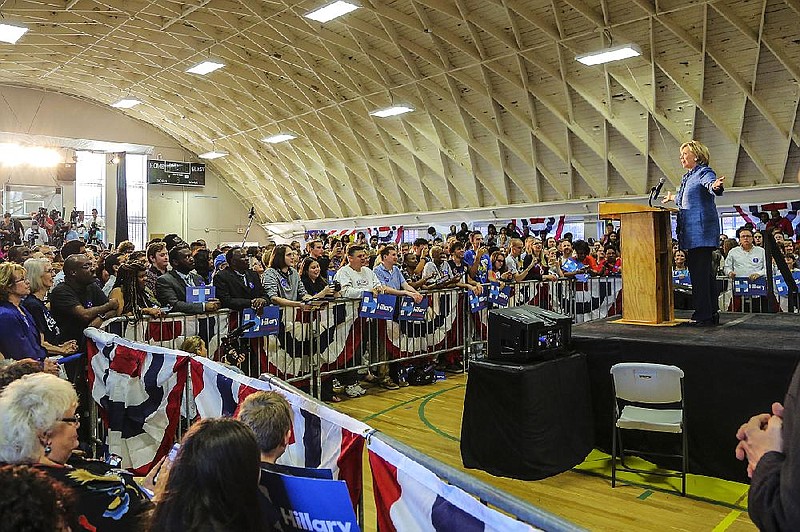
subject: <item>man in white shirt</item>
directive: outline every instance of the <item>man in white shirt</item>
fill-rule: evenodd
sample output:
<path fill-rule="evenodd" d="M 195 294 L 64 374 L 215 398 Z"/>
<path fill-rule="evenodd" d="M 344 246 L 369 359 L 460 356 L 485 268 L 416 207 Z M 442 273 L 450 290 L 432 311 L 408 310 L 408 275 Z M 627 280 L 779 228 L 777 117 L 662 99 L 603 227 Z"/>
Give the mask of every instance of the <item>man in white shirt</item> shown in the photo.
<path fill-rule="evenodd" d="M 347 250 L 347 257 L 348 263 L 337 270 L 334 279 L 340 283 L 341 287 L 340 295 L 345 298 L 357 300 L 361 300 L 363 292 L 370 291 L 376 296 L 385 292 L 383 286 L 370 268 L 366 266 L 368 259 L 367 254 L 363 246 L 357 245 L 350 245 Z M 344 386 L 345 394 L 351 397 L 357 397 L 365 394 L 366 390 L 357 383 L 357 371 L 351 371 L 346 373 L 340 374 L 339 379 Z M 376 351 L 375 347 L 377 332 L 377 328 L 365 327 L 366 338 L 362 346 L 371 342 L 370 351 Z M 367 382 L 373 382 L 380 379 L 367 371 Z"/>
<path fill-rule="evenodd" d="M 740 245 L 730 250 L 724 264 L 724 272 L 730 279 L 746 277 L 753 281 L 766 274 L 766 262 L 764 249 L 754 245 L 753 231 L 747 227 L 742 227 L 737 230 L 737 235 Z M 767 311 L 765 297 L 752 298 L 752 312 Z M 733 302 L 733 311 L 741 311 L 742 296 L 735 296 Z"/>
<path fill-rule="evenodd" d="M 24 242 L 32 247 L 43 244 L 47 244 L 48 240 L 47 232 L 39 226 L 39 224 L 35 219 L 31 223 L 31 227 L 26 230 L 24 234 Z"/>

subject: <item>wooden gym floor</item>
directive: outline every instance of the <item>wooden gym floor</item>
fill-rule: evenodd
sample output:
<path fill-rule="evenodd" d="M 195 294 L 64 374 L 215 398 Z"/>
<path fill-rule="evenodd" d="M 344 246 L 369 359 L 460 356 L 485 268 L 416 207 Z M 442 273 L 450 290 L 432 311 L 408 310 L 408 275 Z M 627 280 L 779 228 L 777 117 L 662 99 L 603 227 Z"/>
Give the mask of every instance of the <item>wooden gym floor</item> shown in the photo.
<path fill-rule="evenodd" d="M 372 387 L 365 396 L 331 405 L 337 409 L 447 464 L 462 470 L 517 497 L 593 531 L 616 531 L 671 530 L 729 532 L 757 530 L 747 515 L 747 485 L 690 475 L 687 481 L 687 497 L 680 497 L 680 478 L 670 479 L 623 474 L 619 475 L 616 489 L 611 488 L 608 456 L 595 450 L 574 470 L 541 481 L 523 481 L 497 477 L 481 471 L 464 469 L 461 462 L 459 444 L 461 422 L 467 375 L 448 375 L 447 379 L 428 386 L 412 386 L 393 391 Z M 371 478 L 365 452 L 365 531 L 375 530 L 375 511 Z M 734 452 L 732 447 L 719 452 Z"/>

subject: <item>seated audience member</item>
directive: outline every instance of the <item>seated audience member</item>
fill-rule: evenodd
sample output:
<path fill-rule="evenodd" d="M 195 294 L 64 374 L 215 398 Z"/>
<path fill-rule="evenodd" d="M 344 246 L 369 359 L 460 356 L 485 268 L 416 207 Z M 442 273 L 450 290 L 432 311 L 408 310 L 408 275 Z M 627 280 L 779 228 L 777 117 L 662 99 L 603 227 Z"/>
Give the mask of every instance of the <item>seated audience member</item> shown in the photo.
<path fill-rule="evenodd" d="M 796 463 L 798 450 L 798 430 L 800 423 L 797 398 L 800 393 L 800 372 L 796 369 L 783 403 L 773 403 L 770 413 L 755 415 L 738 429 L 736 436 L 739 441 L 734 453 L 738 459 L 747 461 L 747 472 L 751 480 L 748 498 L 748 515 L 761 531 L 779 531 L 800 530 L 800 507 L 797 503 L 797 493 L 800 474 L 800 466 Z"/>
<path fill-rule="evenodd" d="M 0 267 L 0 351 L 4 356 L 18 360 L 30 358 L 43 362 L 47 355 L 45 348 L 41 346 L 40 336 L 33 317 L 27 309 L 21 306 L 21 302 L 30 292 L 30 286 L 26 277 L 26 271 L 21 265 L 14 263 L 2 263 Z"/>
<path fill-rule="evenodd" d="M 74 497 L 73 491 L 60 482 L 54 480 L 38 469 L 22 465 L 1 465 L 0 470 L 0 521 L 4 530 L 23 532 L 49 532 L 70 530 L 70 524 L 78 522 L 74 515 Z"/>
<path fill-rule="evenodd" d="M 77 520 L 69 524 L 73 530 L 139 531 L 151 505 L 129 474 L 112 468 L 100 461 L 84 460 L 72 455 L 78 444 L 77 428 L 81 419 L 77 411 L 78 397 L 71 384 L 52 375 L 38 373 L 25 376 L 9 384 L 0 395 L 0 461 L 12 464 L 28 464 L 72 489 L 75 495 L 75 512 Z"/>
<path fill-rule="evenodd" d="M 156 297 L 146 285 L 147 270 L 145 266 L 137 262 L 123 264 L 119 270 L 114 287 L 110 293 L 110 300 L 115 300 L 119 303 L 116 312 L 117 316 L 123 315 L 131 316 L 136 320 L 140 320 L 144 315 L 156 318 L 163 317 L 164 313 Z"/>
<path fill-rule="evenodd" d="M 44 258 L 26 260 L 24 265 L 30 287 L 30 294 L 22 300 L 22 305 L 31 315 L 35 324 L 40 337 L 40 343 L 49 355 L 59 356 L 68 355 L 76 353 L 78 348 L 76 340 L 71 340 L 61 343 L 59 339 L 61 332 L 55 320 L 44 302 L 47 296 L 48 291 L 52 288 L 54 272 L 50 261 Z"/>
<path fill-rule="evenodd" d="M 7 255 L 7 260 L 21 265 L 31 256 L 31 250 L 28 246 L 22 245 L 14 245 L 9 248 Z"/>
<path fill-rule="evenodd" d="M 267 304 L 262 283 L 257 274 L 249 269 L 248 258 L 240 247 L 229 248 L 225 256 L 219 255 L 215 261 L 215 265 L 220 257 L 224 257 L 224 261 L 229 267 L 217 271 L 214 276 L 214 285 L 216 289 L 216 295 L 224 308 L 239 311 L 248 308 L 259 310 Z"/>
<path fill-rule="evenodd" d="M 284 452 L 291 441 L 293 426 L 293 413 L 290 405 L 283 395 L 274 391 L 258 391 L 246 397 L 239 407 L 237 419 L 252 429 L 254 433 L 260 450 L 261 462 L 263 468 L 279 472 L 286 472 L 276 462 Z"/>
<path fill-rule="evenodd" d="M 153 242 L 147 248 L 147 259 L 150 265 L 147 275 L 147 285 L 153 293 L 157 293 L 156 289 L 157 279 L 162 275 L 167 273 L 169 262 L 169 257 L 166 245 L 162 242 Z"/>
<path fill-rule="evenodd" d="M 77 240 L 68 240 L 61 248 L 60 253 L 62 264 L 69 257 L 73 255 L 86 253 L 86 247 L 84 242 Z M 57 273 L 54 279 L 54 287 L 64 282 L 64 274 L 63 269 Z"/>
<path fill-rule="evenodd" d="M 221 532 L 225 531 L 248 532 L 271 530 L 273 526 L 264 518 L 259 499 L 260 453 L 253 431 L 242 422 L 229 418 L 205 418 L 194 424 L 185 435 L 173 465 L 162 466 L 158 485 L 164 483 L 157 494 L 157 503 L 148 529 L 153 532 Z"/>
<path fill-rule="evenodd" d="M 171 312 L 181 312 L 187 314 L 197 314 L 217 311 L 220 307 L 220 301 L 216 299 L 210 299 L 205 302 L 190 303 L 186 301 L 186 288 L 204 286 L 204 283 L 200 276 L 193 272 L 194 262 L 188 246 L 173 247 L 169 254 L 169 258 L 172 269 L 158 278 L 156 284 L 156 296 L 161 306 L 169 308 Z"/>
<path fill-rule="evenodd" d="M 766 262 L 764 249 L 754 245 L 752 230 L 742 227 L 737 230 L 737 238 L 741 241 L 740 245 L 731 249 L 724 262 L 724 273 L 731 279 L 738 277 L 746 277 L 753 281 L 766 275 Z M 752 298 L 753 311 L 766 311 L 766 297 Z M 733 310 L 739 312 L 742 308 L 742 296 L 733 296 Z"/>

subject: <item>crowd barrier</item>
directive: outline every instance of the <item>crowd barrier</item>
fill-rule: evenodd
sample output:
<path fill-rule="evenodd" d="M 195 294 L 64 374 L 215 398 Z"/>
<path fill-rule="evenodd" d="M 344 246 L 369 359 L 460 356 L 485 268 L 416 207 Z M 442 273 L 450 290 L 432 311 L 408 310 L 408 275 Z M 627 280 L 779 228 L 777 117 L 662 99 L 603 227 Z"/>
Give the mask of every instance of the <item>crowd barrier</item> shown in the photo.
<path fill-rule="evenodd" d="M 743 279 L 732 279 L 726 276 L 717 276 L 716 281 L 719 294 L 718 307 L 722 312 L 747 313 L 763 313 L 769 311 L 767 301 L 769 297 L 766 293 L 766 279 L 762 277 L 758 282 L 749 284 Z M 791 296 L 782 278 L 776 276 L 774 280 L 773 295 L 773 303 L 779 312 L 800 312 L 800 302 L 797 295 Z M 676 308 L 687 309 L 691 308 L 691 284 L 685 283 L 675 276 L 674 286 Z M 794 297 L 793 305 L 789 306 L 789 297 Z"/>
<path fill-rule="evenodd" d="M 107 431 L 107 452 L 120 456 L 123 466 L 141 475 L 169 451 L 181 421 L 180 403 L 190 382 L 192 392 L 188 394 L 198 418 L 231 416 L 245 396 L 259 390 L 278 390 L 287 398 L 294 412 L 294 438 L 279 461 L 286 465 L 331 469 L 335 479 L 345 480 L 354 508 L 363 508 L 363 451 L 367 448 L 379 529 L 413 530 L 432 529 L 434 520 L 446 517 L 446 530 L 463 530 L 465 525 L 483 524 L 481 529 L 497 531 L 550 530 L 580 530 L 575 525 L 504 493 L 408 447 L 361 422 L 334 410 L 279 378 L 266 374 L 259 379 L 246 376 L 214 361 L 164 347 L 132 341 L 97 329 L 87 329 L 91 393 Z M 364 530 L 363 511 L 358 511 Z"/>
<path fill-rule="evenodd" d="M 364 372 L 382 365 L 408 365 L 417 359 L 448 365 L 484 357 L 487 351 L 488 313 L 493 306 L 485 303 L 478 309 L 471 308 L 468 293 L 460 289 L 442 289 L 423 292 L 428 304 L 423 319 L 416 321 L 393 319 L 382 320 L 360 317 L 361 300 L 336 299 L 303 310 L 292 307 L 276 309 L 274 327 L 264 335 L 235 341 L 233 347 L 245 353 L 241 369 L 253 377 L 267 372 L 308 390 L 317 398 L 321 397 L 322 383 L 344 373 Z M 509 284 L 508 306 L 534 305 L 572 316 L 576 324 L 621 313 L 621 277 L 612 276 L 580 280 L 532 281 Z M 180 348 L 185 337 L 198 334 L 207 342 L 209 356 L 217 361 L 232 362 L 232 357 L 225 357 L 230 345 L 222 340 L 246 320 L 241 313 L 223 309 L 214 313 L 197 315 L 170 314 L 162 318 L 145 319 L 135 322 L 125 317 L 114 318 L 104 323 L 102 329 L 130 340 L 173 349 Z M 484 295 L 489 292 L 489 285 L 484 285 Z"/>

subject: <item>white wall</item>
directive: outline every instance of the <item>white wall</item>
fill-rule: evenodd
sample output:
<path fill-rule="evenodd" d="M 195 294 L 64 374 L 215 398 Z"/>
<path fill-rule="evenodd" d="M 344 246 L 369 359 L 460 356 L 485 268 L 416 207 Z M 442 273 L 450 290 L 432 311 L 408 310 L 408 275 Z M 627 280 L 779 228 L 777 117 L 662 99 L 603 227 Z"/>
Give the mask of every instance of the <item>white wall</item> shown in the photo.
<path fill-rule="evenodd" d="M 147 124 L 129 117 L 113 108 L 68 96 L 40 90 L 0 85 L 0 134 L 5 133 L 105 141 L 153 146 L 151 157 L 182 161 L 186 160 L 197 161 L 195 155 L 181 147 L 175 140 Z M 243 205 L 234 195 L 230 188 L 215 175 L 211 166 L 206 167 L 206 187 L 174 187 L 155 185 L 148 187 L 148 230 L 151 235 L 178 233 L 187 241 L 203 238 L 212 246 L 220 242 L 242 240 L 243 235 L 236 232 L 247 225 L 247 216 L 250 206 Z M 75 203 L 75 183 L 57 182 L 54 171 L 16 167 L 12 169 L 0 167 L 0 183 L 63 186 L 65 211 L 70 212 Z M 108 239 L 113 240 L 115 225 L 114 209 L 116 205 L 115 166 L 107 165 L 106 218 Z M 254 225 L 247 240 L 265 243 L 268 239 L 266 232 L 259 225 Z"/>

